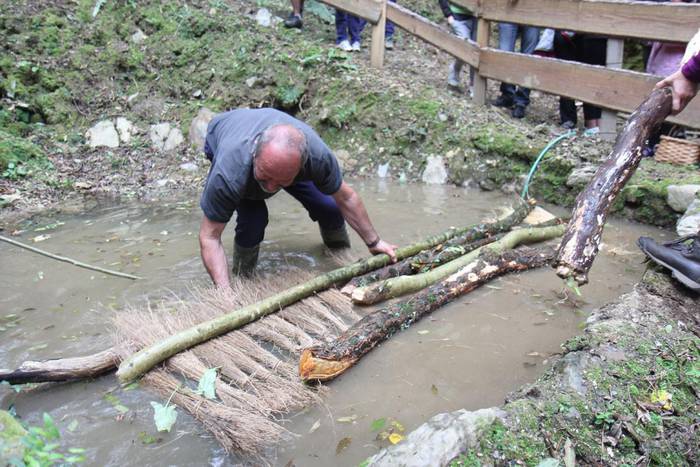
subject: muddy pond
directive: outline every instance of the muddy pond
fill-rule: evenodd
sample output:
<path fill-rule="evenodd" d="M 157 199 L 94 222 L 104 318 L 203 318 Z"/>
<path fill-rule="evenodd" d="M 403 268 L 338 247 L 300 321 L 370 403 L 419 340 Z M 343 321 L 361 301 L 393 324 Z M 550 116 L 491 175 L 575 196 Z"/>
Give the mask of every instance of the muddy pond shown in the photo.
<path fill-rule="evenodd" d="M 272 464 L 305 466 L 356 465 L 389 443 L 377 434 L 396 421 L 407 433 L 433 415 L 462 408 L 473 409 L 499 405 L 510 392 L 540 375 L 562 342 L 579 332 L 588 312 L 630 290 L 645 268 L 635 242 L 640 235 L 671 238 L 671 233 L 613 218 L 606 228 L 603 247 L 579 303 L 563 299 L 561 281 L 548 269 L 503 277 L 441 309 L 408 330 L 397 335 L 364 358 L 358 365 L 330 384 L 325 405 L 290 415 L 285 426 L 299 436 L 276 449 Z M 25 360 L 87 355 L 111 346 L 110 318 L 124 308 L 175 293 L 184 296 L 189 287 L 209 284 L 200 259 L 197 235 L 201 215 L 195 195 L 177 203 L 103 205 L 80 215 L 43 216 L 28 224 L 16 239 L 43 249 L 92 264 L 142 276 L 144 280 L 132 281 L 73 267 L 0 242 L 0 368 L 14 368 Z M 29 424 L 39 424 L 44 411 L 52 415 L 61 430 L 63 444 L 87 449 L 87 465 L 232 465 L 241 460 L 226 454 L 209 434 L 181 410 L 172 433 L 156 433 L 150 401 L 161 399 L 141 388 L 120 389 L 114 376 L 106 376 L 93 381 L 61 385 L 17 394 L 5 386 L 0 387 L 1 409 L 13 405 L 19 417 Z M 504 195 L 448 186 L 403 185 L 374 181 L 358 181 L 353 184 L 363 198 L 378 231 L 388 240 L 403 246 L 452 226 L 465 226 L 485 218 L 511 199 Z M 260 267 L 269 272 L 295 267 L 320 273 L 338 266 L 323 253 L 316 224 L 312 223 L 301 206 L 284 192 L 269 200 L 270 221 L 261 255 Z M 229 255 L 233 239 L 232 226 L 223 235 Z M 361 256 L 365 247 L 353 232 L 354 250 Z M 557 215 L 566 211 L 551 209 Z"/>

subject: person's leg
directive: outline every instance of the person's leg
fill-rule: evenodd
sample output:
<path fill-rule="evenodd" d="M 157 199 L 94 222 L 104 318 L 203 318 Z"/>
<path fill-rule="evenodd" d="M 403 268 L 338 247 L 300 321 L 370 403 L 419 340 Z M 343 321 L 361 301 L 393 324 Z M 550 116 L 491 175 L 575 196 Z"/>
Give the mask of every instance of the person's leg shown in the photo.
<path fill-rule="evenodd" d="M 580 60 L 584 63 L 596 65 L 605 65 L 606 59 L 607 40 L 604 38 L 591 38 L 587 36 L 582 36 L 580 42 Z M 600 119 L 603 111 L 598 107 L 588 104 L 584 104 L 584 121 L 586 129 L 598 128 L 600 124 Z"/>
<path fill-rule="evenodd" d="M 308 212 L 311 219 L 319 223 L 319 226 L 324 243 L 331 248 L 336 248 L 349 247 L 350 245 L 344 219 L 335 201 L 331 196 L 321 193 L 315 185 L 310 181 L 298 182 L 284 189 L 303 205 Z"/>
<path fill-rule="evenodd" d="M 499 37 L 499 49 L 505 51 L 512 52 L 514 51 L 518 32 L 518 25 L 507 23 L 498 23 Z M 513 104 L 515 91 L 515 87 L 513 84 L 502 82 L 500 86 L 500 90 L 501 94 L 493 104 L 500 107 L 511 107 Z"/>
<path fill-rule="evenodd" d="M 570 37 L 563 36 L 560 31 L 556 31 L 554 37 L 554 50 L 556 58 L 571 61 L 576 60 L 576 49 L 574 44 Z M 569 128 L 575 128 L 577 121 L 577 114 L 574 100 L 560 96 L 559 106 L 560 118 L 560 124 Z"/>
<path fill-rule="evenodd" d="M 336 45 L 340 44 L 343 40 L 348 40 L 348 14 L 342 10 L 336 9 L 335 12 L 336 43 Z"/>
<path fill-rule="evenodd" d="M 361 44 L 361 34 L 364 27 L 364 23 L 362 19 L 356 16 L 348 14 L 348 27 L 350 36 L 350 40 L 351 44 Z"/>
<path fill-rule="evenodd" d="M 521 40 L 521 53 L 526 54 L 532 54 L 539 40 L 540 31 L 539 28 L 528 26 L 520 26 L 519 28 Z M 521 87 L 518 87 L 514 94 L 513 98 L 515 107 L 522 107 L 522 112 L 517 112 L 514 108 L 514 117 L 522 118 L 525 114 L 524 109 L 529 105 L 530 101 L 529 97 L 530 93 L 530 89 Z"/>
<path fill-rule="evenodd" d="M 259 252 L 259 246 L 264 238 L 265 229 L 268 223 L 268 212 L 265 201 L 261 200 L 242 200 L 237 209 L 237 215 L 235 231 L 234 248 L 232 263 L 232 272 L 237 275 L 248 276 L 252 274 L 256 266 Z"/>
<path fill-rule="evenodd" d="M 385 47 L 390 50 L 393 49 L 393 37 L 395 29 L 395 24 L 388 20 L 387 19 L 385 29 Z M 389 0 L 389 2 L 396 3 L 396 0 Z"/>
<path fill-rule="evenodd" d="M 451 64 L 448 76 L 448 86 L 457 87 L 460 85 L 460 74 L 464 63 L 456 58 Z M 471 32 L 468 21 L 457 19 L 455 18 L 451 26 L 455 35 L 461 39 L 465 39 L 469 37 Z"/>
<path fill-rule="evenodd" d="M 284 22 L 285 27 L 290 28 L 302 28 L 302 22 L 303 0 L 291 0 L 292 7 L 293 11 L 289 16 Z"/>

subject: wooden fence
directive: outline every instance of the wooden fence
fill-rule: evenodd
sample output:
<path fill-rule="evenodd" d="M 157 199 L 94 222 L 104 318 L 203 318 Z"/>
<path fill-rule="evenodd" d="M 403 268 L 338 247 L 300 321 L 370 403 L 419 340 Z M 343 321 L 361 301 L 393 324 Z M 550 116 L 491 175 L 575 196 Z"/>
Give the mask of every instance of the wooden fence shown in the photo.
<path fill-rule="evenodd" d="M 443 27 L 426 19 L 402 6 L 382 0 L 320 0 L 327 4 L 368 20 L 373 26 L 370 56 L 372 66 L 381 67 L 383 63 L 383 45 L 385 21 L 389 20 L 411 34 L 469 64 L 477 70 L 474 88 L 474 100 L 479 104 L 486 104 L 486 78 L 494 79 L 580 100 L 614 111 L 632 112 L 649 93 L 659 78 L 649 74 L 528 55 L 500 51 L 489 46 L 491 22 L 505 22 L 596 34 L 611 38 L 631 38 L 665 41 L 688 42 L 700 26 L 700 5 L 681 3 L 655 3 L 632 1 L 564 0 L 450 0 L 455 4 L 469 8 L 478 19 L 477 42 L 467 41 L 458 38 Z M 694 99 L 680 115 L 670 118 L 669 121 L 700 129 L 700 99 Z M 617 56 L 612 62 L 621 60 L 622 42 L 611 39 L 610 43 L 619 45 Z"/>

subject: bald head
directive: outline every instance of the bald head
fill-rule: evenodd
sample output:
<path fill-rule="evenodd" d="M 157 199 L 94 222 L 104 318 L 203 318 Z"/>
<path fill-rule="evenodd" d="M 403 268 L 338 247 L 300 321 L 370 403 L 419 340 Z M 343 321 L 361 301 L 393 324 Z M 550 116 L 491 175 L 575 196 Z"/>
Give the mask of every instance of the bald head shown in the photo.
<path fill-rule="evenodd" d="M 263 190 L 269 193 L 273 193 L 284 187 L 291 185 L 298 174 L 306 160 L 306 139 L 303 132 L 291 125 L 285 124 L 270 126 L 261 135 L 256 145 L 254 161 L 254 176 Z"/>

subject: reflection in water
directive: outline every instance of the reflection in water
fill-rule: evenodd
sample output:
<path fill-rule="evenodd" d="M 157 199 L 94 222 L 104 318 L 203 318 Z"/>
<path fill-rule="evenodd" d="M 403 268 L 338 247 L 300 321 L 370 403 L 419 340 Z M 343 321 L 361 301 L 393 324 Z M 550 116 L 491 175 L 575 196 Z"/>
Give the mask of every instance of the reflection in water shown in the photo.
<path fill-rule="evenodd" d="M 544 269 L 517 276 L 508 276 L 450 304 L 371 352 L 360 364 L 331 384 L 325 405 L 291 416 L 287 428 L 300 435 L 290 444 L 279 448 L 276 464 L 284 465 L 292 459 L 296 465 L 356 465 L 385 445 L 369 427 L 376 418 L 393 418 L 410 430 L 434 414 L 465 407 L 471 409 L 500 404 L 506 393 L 535 378 L 562 341 L 576 333 L 587 312 L 625 291 L 640 277 L 642 256 L 633 244 L 639 235 L 661 236 L 658 230 L 613 220 L 606 230 L 602 251 L 591 273 L 591 283 L 583 289 L 585 301 L 573 306 L 560 295 L 561 284 L 552 271 Z M 184 296 L 188 287 L 210 284 L 199 258 L 197 235 L 201 214 L 194 199 L 183 202 L 110 206 L 74 217 L 44 218 L 29 227 L 17 240 L 28 242 L 42 233 L 51 236 L 36 246 L 49 251 L 112 269 L 140 275 L 146 279 L 134 282 L 76 268 L 0 243 L 0 367 L 14 367 L 24 360 L 84 355 L 103 349 L 111 344 L 110 317 L 123 308 L 175 292 Z M 88 448 L 89 465 L 219 465 L 233 462 L 197 424 L 181 412 L 174 432 L 156 434 L 161 441 L 144 445 L 145 436 L 154 434 L 150 401 L 157 398 L 139 389 L 121 390 L 112 376 L 97 381 L 66 385 L 18 396 L 2 388 L 0 399 L 4 407 L 14 400 L 18 414 L 31 423 L 39 422 L 42 411 L 50 412 L 63 428 L 76 419 L 75 432 L 64 431 L 66 444 Z M 384 181 L 355 183 L 380 234 L 390 242 L 406 245 L 452 226 L 462 226 L 477 222 L 508 200 L 506 196 L 446 186 L 424 185 L 395 185 Z M 270 274 L 295 268 L 321 273 L 337 266 L 324 252 L 318 230 L 301 206 L 284 193 L 269 200 L 270 221 L 260 256 L 260 268 Z M 367 255 L 362 241 L 352 232 L 353 252 L 357 257 Z M 339 455 L 334 454 L 339 440 L 349 437 L 353 442 Z M 223 242 L 230 254 L 233 238 L 233 228 L 226 229 Z M 109 393 L 131 410 L 120 415 Z M 34 231 L 57 221 L 65 222 L 50 231 Z"/>

